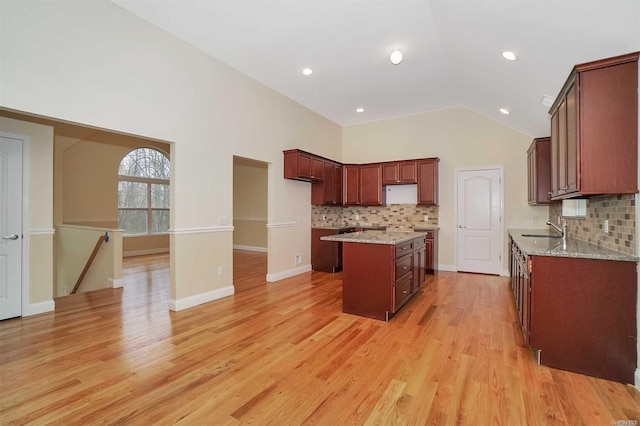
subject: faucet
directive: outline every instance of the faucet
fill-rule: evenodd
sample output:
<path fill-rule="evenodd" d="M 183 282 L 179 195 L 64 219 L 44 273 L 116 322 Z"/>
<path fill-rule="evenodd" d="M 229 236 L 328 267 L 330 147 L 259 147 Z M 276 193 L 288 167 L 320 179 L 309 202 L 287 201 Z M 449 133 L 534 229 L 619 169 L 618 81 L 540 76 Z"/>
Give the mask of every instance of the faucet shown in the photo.
<path fill-rule="evenodd" d="M 546 224 L 550 226 L 557 232 L 561 234 L 562 238 L 563 248 L 566 248 L 566 238 L 568 230 L 568 226 L 565 219 L 562 219 L 562 226 L 561 228 L 556 225 L 550 221 L 547 221 Z"/>

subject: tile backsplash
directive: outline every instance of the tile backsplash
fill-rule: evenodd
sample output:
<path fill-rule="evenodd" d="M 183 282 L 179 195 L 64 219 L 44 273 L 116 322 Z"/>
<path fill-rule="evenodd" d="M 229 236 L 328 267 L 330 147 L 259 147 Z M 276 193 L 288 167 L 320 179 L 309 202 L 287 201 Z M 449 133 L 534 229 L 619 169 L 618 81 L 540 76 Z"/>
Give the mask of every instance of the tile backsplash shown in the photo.
<path fill-rule="evenodd" d="M 350 225 L 386 226 L 389 231 L 411 231 L 414 227 L 427 225 L 438 226 L 438 207 L 426 206 L 418 206 L 414 204 L 390 204 L 386 206 L 375 206 L 367 207 L 353 206 L 345 207 L 323 206 L 312 206 L 312 226 L 335 226 Z M 424 221 L 424 215 L 428 215 L 428 221 Z M 355 216 L 359 216 L 358 220 Z"/>
<path fill-rule="evenodd" d="M 587 199 L 587 210 L 585 218 L 565 218 L 568 225 L 568 237 L 592 243 L 602 247 L 636 256 L 635 226 L 635 194 L 623 194 L 618 195 L 599 196 Z M 554 223 L 558 223 L 558 218 L 562 213 L 562 201 L 550 203 L 549 210 L 549 220 Z M 609 234 L 604 234 L 603 229 L 604 219 L 609 220 Z"/>

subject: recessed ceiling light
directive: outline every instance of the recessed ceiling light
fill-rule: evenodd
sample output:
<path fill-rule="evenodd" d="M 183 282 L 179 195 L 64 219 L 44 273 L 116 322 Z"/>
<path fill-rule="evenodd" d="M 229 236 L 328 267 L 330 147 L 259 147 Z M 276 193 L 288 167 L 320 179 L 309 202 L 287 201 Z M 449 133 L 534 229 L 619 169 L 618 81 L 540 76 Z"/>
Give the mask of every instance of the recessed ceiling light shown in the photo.
<path fill-rule="evenodd" d="M 313 71 L 311 68 L 306 67 L 307 68 L 302 69 L 302 74 L 306 76 L 312 75 Z"/>
<path fill-rule="evenodd" d="M 514 52 L 508 51 L 504 51 L 503 53 L 502 51 L 502 56 L 506 59 L 510 61 L 515 61 L 518 59 Z"/>
<path fill-rule="evenodd" d="M 500 108 L 499 110 L 502 114 L 507 115 L 511 114 L 510 113 L 510 111 L 504 108 Z"/>
<path fill-rule="evenodd" d="M 356 109 L 356 112 L 360 113 L 364 112 L 364 108 L 360 107 Z"/>
<path fill-rule="evenodd" d="M 401 50 L 399 49 L 393 49 L 390 56 L 390 60 L 392 64 L 397 65 L 401 63 L 403 59 L 403 55 Z"/>

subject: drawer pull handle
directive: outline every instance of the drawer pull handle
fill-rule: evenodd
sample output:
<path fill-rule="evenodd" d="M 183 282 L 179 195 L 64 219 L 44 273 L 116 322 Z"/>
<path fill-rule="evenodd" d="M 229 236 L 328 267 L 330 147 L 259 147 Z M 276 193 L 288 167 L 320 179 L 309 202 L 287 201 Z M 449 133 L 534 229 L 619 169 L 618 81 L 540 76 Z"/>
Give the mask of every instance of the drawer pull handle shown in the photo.
<path fill-rule="evenodd" d="M 403 294 L 407 294 L 408 292 L 409 291 L 405 290 L 404 289 Z"/>
<path fill-rule="evenodd" d="M 405 266 L 402 268 L 406 270 L 408 268 Z"/>

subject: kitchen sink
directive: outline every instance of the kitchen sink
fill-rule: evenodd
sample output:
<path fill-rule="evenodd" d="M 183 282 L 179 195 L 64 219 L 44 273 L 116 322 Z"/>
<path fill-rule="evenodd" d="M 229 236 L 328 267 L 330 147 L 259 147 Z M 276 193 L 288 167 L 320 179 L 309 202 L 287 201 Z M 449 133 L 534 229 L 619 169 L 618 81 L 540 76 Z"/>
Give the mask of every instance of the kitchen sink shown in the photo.
<path fill-rule="evenodd" d="M 539 238 L 562 238 L 561 235 L 557 235 L 541 234 L 520 234 L 524 237 Z"/>

